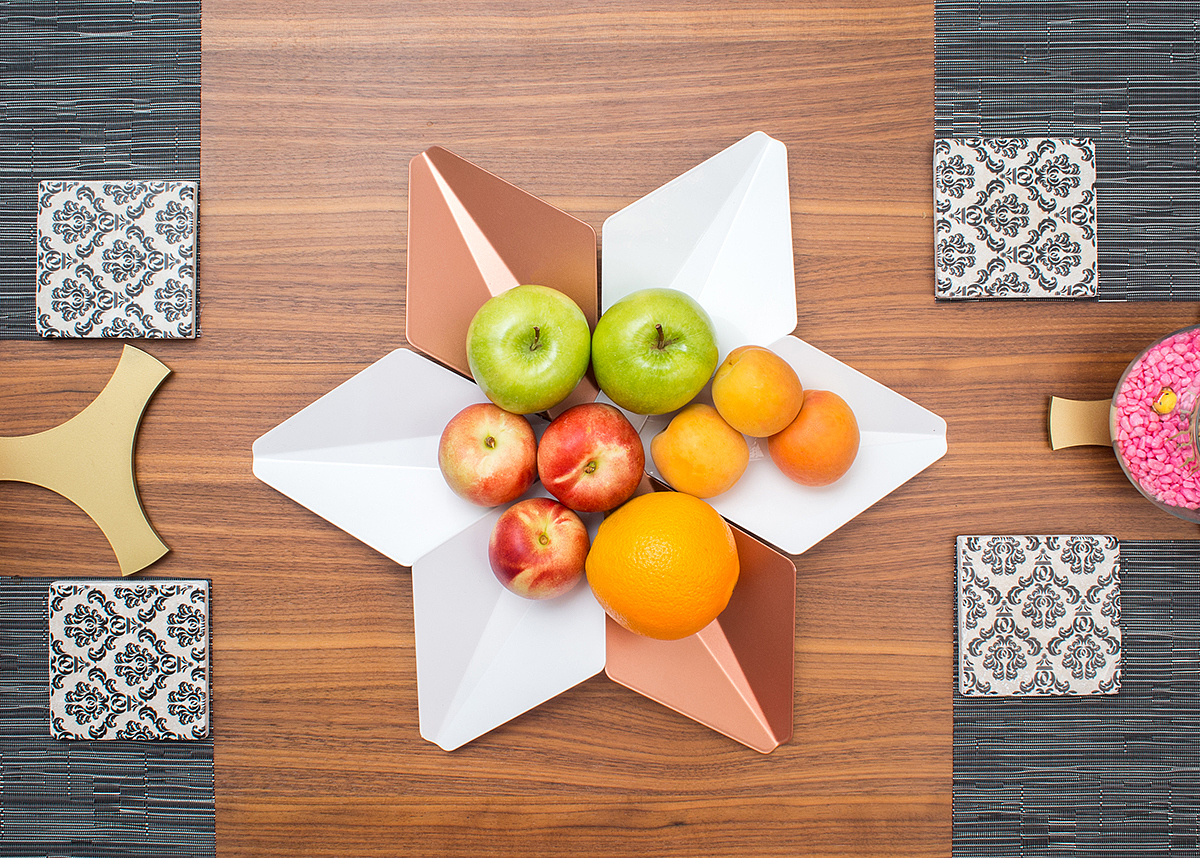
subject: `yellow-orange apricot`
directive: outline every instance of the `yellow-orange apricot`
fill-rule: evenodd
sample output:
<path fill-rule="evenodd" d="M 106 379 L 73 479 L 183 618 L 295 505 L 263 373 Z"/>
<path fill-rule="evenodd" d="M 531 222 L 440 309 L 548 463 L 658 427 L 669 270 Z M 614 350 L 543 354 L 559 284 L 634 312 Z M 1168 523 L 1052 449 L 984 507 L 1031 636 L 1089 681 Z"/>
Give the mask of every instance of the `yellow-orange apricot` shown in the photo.
<path fill-rule="evenodd" d="M 714 405 L 722 417 L 738 432 L 755 437 L 766 437 L 781 431 L 794 420 L 800 409 L 804 394 L 803 387 L 796 373 L 788 363 L 769 349 L 752 345 L 735 348 L 716 370 L 711 387 Z"/>
<path fill-rule="evenodd" d="M 805 393 L 803 405 L 796 419 L 782 431 L 768 438 L 768 453 L 778 468 L 792 480 L 805 486 L 825 486 L 837 481 L 847 472 L 857 456 L 860 443 L 860 431 L 852 409 L 842 398 L 833 392 L 822 390 L 810 390 Z"/>
<path fill-rule="evenodd" d="M 727 491 L 739 480 L 748 465 L 749 449 L 745 438 L 725 421 L 712 406 L 701 403 L 693 403 L 684 407 L 672 420 L 668 426 L 651 441 L 650 450 L 653 461 L 662 477 L 675 490 L 701 498 L 709 498 Z"/>

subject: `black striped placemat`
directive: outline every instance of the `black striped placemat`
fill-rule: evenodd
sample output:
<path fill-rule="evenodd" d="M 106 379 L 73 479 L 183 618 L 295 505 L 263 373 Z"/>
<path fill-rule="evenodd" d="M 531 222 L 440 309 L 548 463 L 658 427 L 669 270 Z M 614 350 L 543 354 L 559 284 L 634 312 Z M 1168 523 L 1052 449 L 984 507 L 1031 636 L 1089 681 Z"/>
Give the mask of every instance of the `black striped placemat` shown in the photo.
<path fill-rule="evenodd" d="M 935 0 L 935 133 L 937 137 L 1057 136 L 1094 138 L 1097 156 L 1098 300 L 1200 300 L 1200 3 L 1171 0 L 1111 2 L 1038 0 Z"/>
<path fill-rule="evenodd" d="M 1200 542 L 1121 541 L 1121 600 L 1124 650 L 1120 691 L 1115 695 L 1080 697 L 964 697 L 955 691 L 953 723 L 953 855 L 957 858 L 1021 858 L 1025 856 L 1103 857 L 1200 855 Z"/>
<path fill-rule="evenodd" d="M 36 339 L 35 308 L 37 185 L 43 179 L 200 179 L 200 0 L 23 0 L 0 0 L 0 338 Z"/>
<path fill-rule="evenodd" d="M 183 742 L 65 741 L 50 739 L 47 595 L 51 579 L 1 579 L 0 584 L 0 858 L 189 858 L 215 855 L 215 813 L 212 740 Z"/>

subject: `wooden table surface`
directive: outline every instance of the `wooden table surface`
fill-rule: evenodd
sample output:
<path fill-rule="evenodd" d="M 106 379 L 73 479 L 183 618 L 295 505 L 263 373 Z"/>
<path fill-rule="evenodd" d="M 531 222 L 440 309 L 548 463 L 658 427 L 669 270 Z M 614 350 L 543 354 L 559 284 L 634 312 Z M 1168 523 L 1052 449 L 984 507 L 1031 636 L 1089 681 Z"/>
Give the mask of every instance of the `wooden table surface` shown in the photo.
<path fill-rule="evenodd" d="M 947 856 L 950 851 L 954 536 L 969 533 L 1112 533 L 1124 538 L 1195 538 L 1197 528 L 1159 512 L 1137 495 L 1106 448 L 1048 449 L 1047 397 L 1104 398 L 1142 346 L 1198 319 L 1194 304 L 934 303 L 931 150 L 933 141 L 933 0 L 745 0 L 737 3 L 367 0 L 206 0 L 203 12 L 203 137 L 199 272 L 203 334 L 197 341 L 142 344 L 175 371 L 148 406 L 135 458 L 144 506 L 172 552 L 144 574 L 212 578 L 218 853 L 223 856 Z M 439 143 L 592 225 L 756 129 L 785 142 L 788 152 L 800 337 L 947 419 L 949 454 L 796 560 L 795 738 L 763 756 L 598 676 L 450 754 L 421 739 L 418 732 L 410 573 L 252 477 L 252 441 L 404 341 L 408 159 Z M 58 424 L 87 404 L 111 374 L 122 344 L 116 342 L 0 342 L 0 434 L 25 434 Z M 0 575 L 113 576 L 117 565 L 99 530 L 65 499 L 29 485 L 5 483 L 0 508 Z"/>

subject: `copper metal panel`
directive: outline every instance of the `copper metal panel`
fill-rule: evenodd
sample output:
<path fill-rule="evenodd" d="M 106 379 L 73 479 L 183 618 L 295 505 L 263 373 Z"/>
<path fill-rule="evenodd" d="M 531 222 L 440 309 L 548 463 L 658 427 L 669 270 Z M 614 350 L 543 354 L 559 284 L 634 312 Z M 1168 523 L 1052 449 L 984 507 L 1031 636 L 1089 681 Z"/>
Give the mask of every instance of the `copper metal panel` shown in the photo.
<path fill-rule="evenodd" d="M 520 284 L 531 283 L 558 289 L 576 300 L 593 328 L 598 317 L 597 235 L 592 227 L 441 147 L 432 147 L 413 158 L 410 164 L 406 340 L 419 351 L 469 376 L 465 344 L 467 329 L 477 309 L 492 296 Z"/>
<path fill-rule="evenodd" d="M 695 635 L 678 641 L 660 641 L 633 634 L 608 618 L 606 674 L 615 681 L 762 753 L 768 753 L 792 737 L 796 578 L 796 568 L 792 560 L 734 526 L 741 565 L 740 579 L 725 611 L 714 622 Z"/>

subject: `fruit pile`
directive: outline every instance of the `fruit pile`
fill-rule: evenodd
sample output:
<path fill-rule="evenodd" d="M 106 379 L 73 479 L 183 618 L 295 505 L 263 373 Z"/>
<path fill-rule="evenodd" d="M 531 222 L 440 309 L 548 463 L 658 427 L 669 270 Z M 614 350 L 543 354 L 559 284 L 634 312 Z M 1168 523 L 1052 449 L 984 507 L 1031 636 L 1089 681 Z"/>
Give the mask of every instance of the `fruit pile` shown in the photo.
<path fill-rule="evenodd" d="M 439 444 L 439 467 L 449 487 L 468 501 L 487 507 L 510 504 L 494 525 L 488 549 L 490 567 L 508 589 L 530 599 L 552 598 L 571 590 L 585 574 L 597 599 L 613 619 L 635 633 L 673 640 L 698 632 L 725 609 L 740 571 L 732 530 L 705 500 L 732 489 L 747 468 L 750 454 L 746 436 L 765 438 L 770 458 L 785 476 L 805 486 L 824 486 L 843 477 L 859 451 L 859 432 L 852 409 L 834 392 L 804 389 L 794 369 L 773 351 L 754 345 L 734 349 L 719 367 L 715 330 L 704 308 L 682 291 L 658 288 L 640 290 L 611 305 L 592 331 L 581 309 L 564 293 L 540 285 L 521 285 L 492 298 L 479 309 L 468 328 L 467 351 L 471 374 L 490 402 L 468 406 L 447 423 Z M 674 490 L 634 496 L 644 473 L 645 453 L 640 436 L 621 410 L 646 415 L 677 413 L 649 447 L 654 464 Z M 559 406 L 577 387 L 590 366 L 601 390 L 621 408 L 594 401 L 570 407 L 552 420 L 538 441 L 527 416 Z M 592 542 L 579 513 L 608 513 Z M 552 498 L 520 499 L 538 478 Z M 712 405 L 696 400 L 711 380 Z"/>

